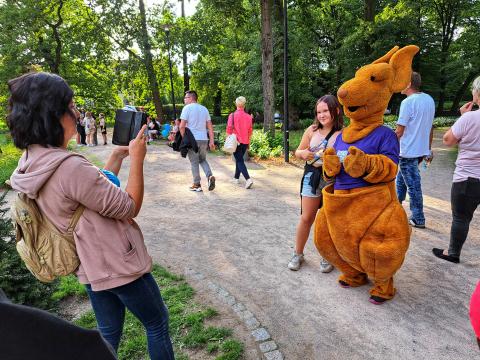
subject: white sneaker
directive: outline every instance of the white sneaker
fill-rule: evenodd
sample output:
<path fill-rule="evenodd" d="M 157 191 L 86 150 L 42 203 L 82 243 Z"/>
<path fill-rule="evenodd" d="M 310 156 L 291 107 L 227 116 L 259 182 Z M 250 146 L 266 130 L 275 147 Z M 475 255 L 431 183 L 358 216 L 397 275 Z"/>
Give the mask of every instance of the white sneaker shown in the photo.
<path fill-rule="evenodd" d="M 297 254 L 295 252 L 288 264 L 288 268 L 293 271 L 296 271 L 300 269 L 301 265 L 304 261 L 304 255 L 302 254 Z"/>
<path fill-rule="evenodd" d="M 253 183 L 253 182 L 250 177 L 248 180 L 246 180 L 245 188 L 248 189 L 250 189 L 252 187 Z"/>
<path fill-rule="evenodd" d="M 239 184 L 239 179 L 235 178 L 233 178 L 232 177 L 231 182 L 235 184 Z"/>
<path fill-rule="evenodd" d="M 334 267 L 327 261 L 323 258 L 321 258 L 320 265 L 320 271 L 323 273 L 328 273 L 332 271 L 333 271 Z"/>

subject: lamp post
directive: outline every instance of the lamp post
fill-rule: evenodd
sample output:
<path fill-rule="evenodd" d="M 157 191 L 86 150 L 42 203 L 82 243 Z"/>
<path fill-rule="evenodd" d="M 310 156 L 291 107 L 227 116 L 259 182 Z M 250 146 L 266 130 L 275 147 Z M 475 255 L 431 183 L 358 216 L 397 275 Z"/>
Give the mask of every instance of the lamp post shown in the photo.
<path fill-rule="evenodd" d="M 171 88 L 171 94 L 173 110 L 174 120 L 176 120 L 176 109 L 174 91 L 173 78 L 172 69 L 172 65 L 170 51 L 170 37 L 169 39 L 170 29 L 168 25 L 163 27 L 164 28 L 166 35 L 167 49 L 168 53 L 169 69 L 170 80 Z"/>
<path fill-rule="evenodd" d="M 288 99 L 288 23 L 287 12 L 288 0 L 283 0 L 283 14 L 284 20 L 283 24 L 284 36 L 284 117 L 283 121 L 284 139 L 284 158 L 285 162 L 289 163 L 289 122 Z"/>

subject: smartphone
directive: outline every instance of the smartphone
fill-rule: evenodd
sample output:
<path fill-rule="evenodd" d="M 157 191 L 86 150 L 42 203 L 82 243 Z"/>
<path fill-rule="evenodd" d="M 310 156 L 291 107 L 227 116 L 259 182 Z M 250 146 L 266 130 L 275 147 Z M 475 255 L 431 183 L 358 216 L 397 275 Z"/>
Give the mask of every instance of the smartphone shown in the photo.
<path fill-rule="evenodd" d="M 146 122 L 147 115 L 142 112 L 138 112 L 124 109 L 120 109 L 116 111 L 114 127 L 112 139 L 112 143 L 116 145 L 128 146 L 129 142 L 136 137 L 138 133 L 142 127 Z M 148 129 L 145 130 L 146 135 L 148 135 Z"/>

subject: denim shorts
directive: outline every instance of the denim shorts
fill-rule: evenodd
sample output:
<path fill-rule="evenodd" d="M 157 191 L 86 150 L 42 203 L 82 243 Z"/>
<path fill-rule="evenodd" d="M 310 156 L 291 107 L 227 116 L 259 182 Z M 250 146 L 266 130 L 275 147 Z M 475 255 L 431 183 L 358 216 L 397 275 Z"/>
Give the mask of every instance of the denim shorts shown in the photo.
<path fill-rule="evenodd" d="M 306 197 L 317 198 L 322 196 L 321 194 L 321 190 L 325 182 L 321 181 L 317 189 L 316 193 L 313 193 L 313 190 L 310 184 L 310 179 L 313 173 L 314 172 L 307 172 L 304 176 L 302 187 L 301 195 L 302 197 Z"/>

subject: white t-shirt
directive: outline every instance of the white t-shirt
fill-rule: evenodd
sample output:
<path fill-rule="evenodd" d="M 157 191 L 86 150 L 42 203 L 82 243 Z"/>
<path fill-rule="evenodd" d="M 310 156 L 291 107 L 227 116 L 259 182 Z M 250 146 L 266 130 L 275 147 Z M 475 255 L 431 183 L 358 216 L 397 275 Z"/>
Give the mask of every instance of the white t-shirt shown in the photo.
<path fill-rule="evenodd" d="M 197 103 L 191 103 L 184 107 L 180 116 L 180 120 L 184 120 L 187 122 L 187 126 L 190 130 L 196 140 L 208 140 L 207 134 L 207 130 L 206 125 L 207 121 L 211 121 L 210 115 L 206 107 Z"/>
<path fill-rule="evenodd" d="M 435 106 L 434 101 L 430 95 L 421 92 L 410 95 L 401 102 L 399 117 L 397 124 L 405 127 L 404 133 L 400 140 L 400 157 L 409 158 L 414 158 L 426 156 L 430 154 L 429 142 L 432 125 L 435 114 Z"/>
<path fill-rule="evenodd" d="M 465 181 L 469 177 L 480 179 L 480 110 L 464 113 L 454 124 L 451 128 L 453 134 L 459 141 L 459 148 L 455 171 L 454 170 L 453 182 L 458 182 Z"/>

